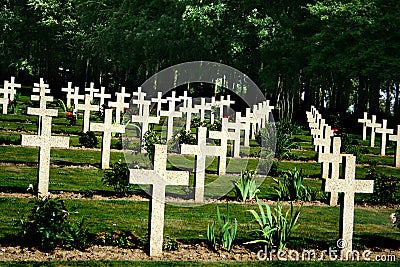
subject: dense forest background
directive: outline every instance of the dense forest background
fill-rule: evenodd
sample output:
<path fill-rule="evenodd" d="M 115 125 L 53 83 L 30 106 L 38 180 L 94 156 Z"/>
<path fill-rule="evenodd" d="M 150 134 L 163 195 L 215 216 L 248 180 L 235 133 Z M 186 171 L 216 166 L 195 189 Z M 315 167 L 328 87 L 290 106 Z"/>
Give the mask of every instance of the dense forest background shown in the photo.
<path fill-rule="evenodd" d="M 92 81 L 114 92 L 121 85 L 134 88 L 161 69 L 183 62 L 199 60 L 215 61 L 229 65 L 245 73 L 255 81 L 280 112 L 281 116 L 293 117 L 313 105 L 328 112 L 346 114 L 351 105 L 356 116 L 365 111 L 385 117 L 392 117 L 394 123 L 400 123 L 400 1 L 396 0 L 278 0 L 265 1 L 223 0 L 216 1 L 196 0 L 2 0 L 0 6 L 0 78 L 6 80 L 12 75 L 17 77 L 17 81 L 25 85 L 33 84 L 42 76 L 54 90 L 59 90 L 70 81 L 78 87 Z"/>

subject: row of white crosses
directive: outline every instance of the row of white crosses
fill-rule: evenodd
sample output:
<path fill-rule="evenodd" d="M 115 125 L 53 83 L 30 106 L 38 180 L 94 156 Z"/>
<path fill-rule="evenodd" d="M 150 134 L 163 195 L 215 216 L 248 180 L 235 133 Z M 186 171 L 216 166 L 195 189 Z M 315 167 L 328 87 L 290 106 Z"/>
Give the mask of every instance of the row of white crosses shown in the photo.
<path fill-rule="evenodd" d="M 397 125 L 397 132 L 398 133 L 394 134 L 394 129 L 387 128 L 387 120 L 385 119 L 382 120 L 382 123 L 376 123 L 376 115 L 372 115 L 370 120 L 368 117 L 368 113 L 364 111 L 363 118 L 359 119 L 358 118 L 358 122 L 362 124 L 363 128 L 363 140 L 367 140 L 367 128 L 371 128 L 371 137 L 370 146 L 374 148 L 375 142 L 375 133 L 381 134 L 380 153 L 381 157 L 386 155 L 386 150 L 387 138 L 392 141 L 396 142 L 395 157 L 395 164 L 394 164 L 396 168 L 400 168 L 400 125 Z"/>
<path fill-rule="evenodd" d="M 11 77 L 10 81 L 6 80 L 4 82 L 4 87 L 2 88 L 0 88 L 0 105 L 2 105 L 2 112 L 3 114 L 7 114 L 8 108 L 10 101 L 14 101 L 14 99 L 16 92 L 16 88 L 21 88 L 21 84 L 19 84 L 15 83 L 15 77 Z"/>
<path fill-rule="evenodd" d="M 241 130 L 247 131 L 250 135 L 250 129 L 246 129 L 248 124 L 252 125 L 253 129 L 264 126 L 268 121 L 270 109 L 269 103 L 266 101 L 253 107 L 253 115 L 247 119 L 237 112 L 235 122 L 231 122 L 226 118 L 222 118 L 222 131 L 208 131 L 209 139 L 220 139 L 220 145 L 216 146 L 207 144 L 207 128 L 199 127 L 197 135 L 198 145 L 182 145 L 181 154 L 191 154 L 196 156 L 195 165 L 195 202 L 202 202 L 204 197 L 205 160 L 207 156 L 218 157 L 219 161 L 218 174 L 223 176 L 226 172 L 226 165 L 227 143 L 229 139 L 234 141 L 233 154 L 239 157 Z M 163 145 L 155 145 L 154 170 L 130 169 L 130 182 L 136 184 L 151 184 L 151 198 L 150 222 L 150 256 L 161 255 L 164 218 L 165 190 L 166 185 L 188 185 L 188 172 L 166 170 L 167 148 Z M 22 146 L 39 146 L 40 150 L 39 159 L 38 189 L 41 194 L 47 194 L 49 185 L 50 147 L 69 148 L 69 138 L 51 136 L 51 123 L 52 117 L 57 116 L 57 110 L 47 109 L 45 104 L 54 98 L 45 94 L 50 94 L 50 90 L 41 78 L 40 84 L 35 84 L 34 91 L 40 95 L 33 95 L 32 100 L 40 102 L 40 108 L 28 108 L 28 114 L 39 116 L 38 135 L 31 136 L 27 135 L 22 135 Z M 191 98 L 186 95 L 177 98 L 175 93 L 166 99 L 168 104 L 168 110 L 163 112 L 161 106 L 163 102 L 160 96 L 156 99 L 158 106 L 157 118 L 150 116 L 150 105 L 152 101 L 145 99 L 146 94 L 139 89 L 132 94 L 135 98 L 130 102 L 137 106 L 139 111 L 137 115 L 132 115 L 132 121 L 142 122 L 142 128 L 147 128 L 149 123 L 158 123 L 159 117 L 164 115 L 171 121 L 181 113 L 186 111 L 175 111 L 177 101 L 184 101 L 182 109 L 194 107 Z M 113 114 L 112 109 L 105 109 L 104 123 L 89 123 L 89 130 L 103 132 L 102 154 L 101 164 L 102 168 L 109 168 L 111 133 L 116 132 L 121 133 L 125 132 L 125 125 L 113 124 Z M 79 103 L 79 89 L 69 90 L 70 94 L 70 101 L 73 100 L 76 108 L 89 112 L 95 108 L 90 103 L 97 93 L 104 96 L 104 90 L 100 93 L 91 85 L 87 90 L 88 94 L 84 96 L 85 104 Z M 128 95 L 123 91 L 117 94 L 117 102 L 122 103 Z M 115 105 L 118 110 L 127 107 Z M 85 120 L 91 116 L 84 113 Z M 246 110 L 247 116 L 251 110 Z M 72 84 L 67 86 L 72 89 Z"/>
<path fill-rule="evenodd" d="M 341 254 L 343 259 L 347 259 L 352 252 L 352 245 L 354 222 L 354 199 L 355 193 L 373 193 L 374 180 L 356 180 L 356 157 L 353 155 L 340 153 L 341 141 L 340 137 L 335 137 L 329 134 L 327 130 L 322 133 L 320 127 L 319 131 L 312 131 L 316 135 L 322 136 L 326 139 L 320 142 L 325 145 L 318 155 L 318 162 L 329 164 L 330 168 L 329 174 L 323 171 L 322 178 L 324 178 L 323 186 L 325 191 L 330 193 L 330 205 L 336 205 L 338 200 L 338 193 L 343 193 L 344 195 L 340 203 L 340 210 L 341 217 L 339 229 L 339 236 L 344 245 L 341 249 Z M 307 117 L 311 130 L 315 129 L 325 124 L 321 115 L 314 106 L 307 113 Z M 339 177 L 340 167 L 340 163 L 343 163 L 342 174 L 342 178 Z M 325 125 L 325 129 L 331 130 L 329 126 Z M 327 146 L 328 141 L 330 144 L 328 149 Z M 318 139 L 314 139 L 315 144 Z"/>

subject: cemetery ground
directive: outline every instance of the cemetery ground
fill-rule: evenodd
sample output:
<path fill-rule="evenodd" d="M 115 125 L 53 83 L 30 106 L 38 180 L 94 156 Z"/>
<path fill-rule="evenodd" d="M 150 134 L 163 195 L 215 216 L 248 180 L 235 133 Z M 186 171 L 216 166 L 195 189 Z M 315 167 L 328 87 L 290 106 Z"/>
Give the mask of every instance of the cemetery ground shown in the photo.
<path fill-rule="evenodd" d="M 26 108 L 30 97 L 22 96 L 18 114 L 0 115 L 0 259 L 10 265 L 19 264 L 11 261 L 40 261 L 49 265 L 106 265 L 153 266 L 161 263 L 148 260 L 162 260 L 171 265 L 184 266 L 220 266 L 226 264 L 237 266 L 260 265 L 281 265 L 279 261 L 267 262 L 257 260 L 257 252 L 265 248 L 263 244 L 244 245 L 243 243 L 257 239 L 254 233 L 258 226 L 249 210 L 259 210 L 255 200 L 244 202 L 238 201 L 234 189 L 218 201 L 194 207 L 181 207 L 174 205 L 166 205 L 164 235 L 167 248 L 161 257 L 148 257 L 143 246 L 125 247 L 116 241 L 113 246 L 99 243 L 99 236 L 110 234 L 112 238 L 118 239 L 125 233 L 132 231 L 139 241 L 146 236 L 148 217 L 148 197 L 139 186 L 132 186 L 127 195 L 121 196 L 115 193 L 113 188 L 103 184 L 104 170 L 100 170 L 101 148 L 83 148 L 79 142 L 79 135 L 82 130 L 82 120 L 78 119 L 77 125 L 71 125 L 56 102 L 49 104 L 59 109 L 59 116 L 53 120 L 52 134 L 70 137 L 70 149 L 52 149 L 49 188 L 52 198 L 61 198 L 70 212 L 70 217 L 78 223 L 83 217 L 85 226 L 92 237 L 92 244 L 82 251 L 57 248 L 53 251 L 41 251 L 36 248 L 22 248 L 16 233 L 21 229 L 17 222 L 28 214 L 33 207 L 32 201 L 36 197 L 27 191 L 28 185 L 36 183 L 38 148 L 20 146 L 21 134 L 36 134 L 37 117 L 26 115 Z M 321 164 L 317 162 L 309 130 L 302 129 L 291 137 L 298 147 L 291 151 L 289 158 L 280 160 L 275 169 L 259 186 L 258 199 L 274 208 L 276 203 L 275 179 L 282 180 L 282 172 L 302 169 L 305 175 L 304 183 L 313 193 L 312 201 L 294 201 L 295 208 L 303 204 L 298 222 L 299 226 L 293 232 L 286 249 L 300 252 L 311 248 L 320 254 L 324 249 L 337 248 L 340 208 L 327 205 L 327 195 L 322 192 Z M 375 198 L 386 192 L 376 192 L 372 194 L 356 194 L 356 199 L 353 248 L 360 251 L 371 250 L 373 260 L 375 255 L 400 257 L 400 238 L 398 228 L 393 228 L 388 216 L 399 207 L 396 201 L 376 203 Z M 361 135 L 349 135 L 350 139 L 358 140 L 352 149 L 358 153 L 356 179 L 365 179 L 372 167 L 381 175 L 400 177 L 400 169 L 394 168 L 394 146 L 388 148 L 385 156 L 379 156 L 379 147 L 369 148 L 369 141 L 361 141 Z M 206 234 L 208 225 L 217 220 L 217 206 L 223 215 L 227 213 L 227 202 L 231 218 L 236 218 L 238 223 L 237 237 L 230 252 L 221 248 L 215 251 L 207 242 Z M 192 170 L 193 166 L 180 156 L 169 154 L 167 168 Z M 124 159 L 119 135 L 113 137 L 110 164 Z M 209 159 L 205 184 L 217 179 L 217 160 Z M 239 164 L 230 164 L 224 182 L 232 183 L 240 174 Z M 189 201 L 184 187 L 178 188 L 171 197 L 176 201 Z M 258 162 L 257 156 L 249 156 L 247 170 L 255 170 Z M 256 155 L 259 148 L 256 140 L 251 140 L 251 155 Z M 205 200 L 212 196 L 212 191 L 206 191 Z M 102 121 L 99 117 L 93 115 L 91 121 Z M 392 199 L 398 199 L 400 193 L 396 190 Z M 97 260 L 118 260 L 100 263 Z M 284 205 L 287 210 L 290 204 L 286 201 Z M 193 161 L 193 155 L 184 157 Z M 120 262 L 120 260 L 129 261 L 135 260 L 138 262 Z M 189 177 L 193 184 L 193 173 Z M 302 263 L 293 262 L 297 267 Z M 313 265 L 323 265 L 317 261 Z M 326 262 L 331 265 L 340 263 Z M 96 133 L 100 141 L 101 135 Z"/>

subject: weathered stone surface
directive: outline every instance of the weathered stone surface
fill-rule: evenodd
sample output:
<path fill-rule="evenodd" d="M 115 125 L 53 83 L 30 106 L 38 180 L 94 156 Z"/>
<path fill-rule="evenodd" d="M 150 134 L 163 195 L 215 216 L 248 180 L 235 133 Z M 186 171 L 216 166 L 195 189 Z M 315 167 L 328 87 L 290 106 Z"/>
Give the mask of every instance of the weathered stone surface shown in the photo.
<path fill-rule="evenodd" d="M 370 146 L 373 147 L 375 146 L 375 138 L 376 128 L 380 128 L 382 125 L 380 123 L 376 123 L 376 115 L 372 115 L 372 118 L 370 122 L 366 122 L 366 126 L 371 128 L 371 137 Z"/>
<path fill-rule="evenodd" d="M 224 151 L 220 146 L 207 145 L 207 137 L 206 139 L 207 131 L 207 127 L 199 127 L 197 134 L 197 145 L 181 144 L 181 154 L 186 154 L 195 155 L 195 180 L 194 184 L 195 202 L 203 202 L 204 198 L 204 183 L 206 164 L 206 156 L 221 157 L 226 157 L 226 151 L 223 155 Z"/>
<path fill-rule="evenodd" d="M 101 169 L 105 169 L 109 168 L 110 156 L 110 151 L 112 134 L 113 132 L 120 133 L 124 133 L 125 131 L 125 125 L 113 124 L 112 123 L 112 109 L 106 109 L 105 112 L 104 119 L 104 123 L 90 123 L 90 131 L 96 131 L 103 132 L 102 142 L 101 155 L 102 153 L 101 164 Z"/>
<path fill-rule="evenodd" d="M 345 155 L 343 165 L 343 179 L 326 179 L 324 189 L 327 192 L 344 192 L 344 197 L 340 204 L 341 215 L 339 227 L 339 236 L 345 245 L 341 250 L 342 256 L 345 260 L 347 254 L 352 252 L 353 229 L 354 219 L 354 201 L 355 193 L 373 193 L 374 180 L 355 180 L 356 161 L 356 157 L 352 155 Z"/>
<path fill-rule="evenodd" d="M 365 124 L 370 123 L 372 122 L 370 121 L 372 120 L 368 119 L 368 113 L 366 112 L 363 113 L 363 118 L 359 119 L 358 118 L 358 123 L 361 123 L 363 127 L 363 138 L 364 142 L 366 140 L 367 132 L 367 125 Z"/>
<path fill-rule="evenodd" d="M 167 157 L 167 145 L 155 145 L 154 164 L 154 170 L 134 169 L 130 169 L 130 177 L 129 182 L 132 184 L 141 184 L 150 185 L 150 192 L 151 197 L 149 206 L 149 252 L 150 256 L 158 256 L 162 254 L 163 233 L 164 225 L 165 197 L 165 190 L 166 186 L 175 185 L 189 185 L 189 173 L 186 171 L 166 171 Z"/>
<path fill-rule="evenodd" d="M 386 148 L 387 135 L 392 134 L 393 134 L 394 129 L 388 129 L 387 126 L 387 120 L 383 119 L 382 126 L 383 127 L 377 128 L 376 129 L 376 133 L 380 133 L 382 135 L 381 138 L 381 147 L 380 154 L 381 156 L 385 156 Z"/>
<path fill-rule="evenodd" d="M 395 166 L 396 168 L 400 168 L 400 125 L 397 125 L 397 134 L 395 135 L 389 135 L 389 140 L 396 142 L 395 157 Z"/>

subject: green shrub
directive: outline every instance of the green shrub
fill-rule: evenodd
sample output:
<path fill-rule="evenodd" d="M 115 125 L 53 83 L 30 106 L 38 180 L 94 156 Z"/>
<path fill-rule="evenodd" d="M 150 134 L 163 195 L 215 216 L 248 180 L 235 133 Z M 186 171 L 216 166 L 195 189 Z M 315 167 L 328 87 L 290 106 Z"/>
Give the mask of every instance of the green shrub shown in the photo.
<path fill-rule="evenodd" d="M 221 131 L 222 127 L 222 125 L 220 121 L 219 120 L 215 120 L 213 124 L 208 125 L 207 127 L 209 131 Z"/>
<path fill-rule="evenodd" d="M 205 121 L 201 122 L 199 117 L 195 117 L 191 119 L 191 128 L 206 127 L 207 125 L 207 123 Z"/>
<path fill-rule="evenodd" d="M 21 93 L 17 92 L 14 96 L 14 100 L 9 102 L 9 106 L 8 111 L 9 114 L 17 114 L 19 110 L 18 100 L 19 102 L 21 95 Z"/>
<path fill-rule="evenodd" d="M 375 168 L 369 169 L 365 179 L 370 180 L 374 180 L 374 191 L 372 194 L 368 194 L 368 198 L 370 203 L 381 205 L 386 205 L 389 203 L 394 204 L 398 203 L 398 195 L 397 195 L 399 188 L 398 182 L 396 178 L 392 176 L 386 176 L 388 175 L 378 173 Z"/>
<path fill-rule="evenodd" d="M 282 208 L 282 204 L 278 201 L 273 213 L 270 207 L 268 204 L 265 204 L 265 211 L 262 205 L 257 197 L 257 202 L 259 209 L 259 214 L 254 210 L 247 210 L 252 214 L 259 226 L 259 228 L 256 232 L 261 239 L 257 239 L 244 244 L 262 243 L 266 243 L 269 248 L 276 248 L 280 250 L 284 249 L 289 241 L 291 237 L 292 232 L 298 227 L 297 223 L 302 205 L 295 212 L 291 203 L 289 208 L 284 215 Z"/>
<path fill-rule="evenodd" d="M 130 231 L 126 231 L 117 229 L 115 229 L 110 232 L 101 232 L 97 233 L 96 239 L 95 242 L 100 245 L 113 246 L 124 248 L 135 248 L 144 246 L 144 239 L 143 239 L 138 235 L 134 232 Z"/>
<path fill-rule="evenodd" d="M 86 148 L 94 148 L 97 146 L 98 142 L 98 140 L 94 133 L 95 132 L 89 131 L 85 132 L 87 133 L 82 133 L 80 137 L 79 136 L 79 141 L 80 145 L 85 147 Z"/>
<path fill-rule="evenodd" d="M 18 234 L 22 241 L 23 246 L 35 247 L 44 251 L 52 251 L 58 246 L 64 246 L 70 249 L 77 249 L 84 250 L 89 244 L 89 235 L 87 229 L 84 228 L 84 223 L 83 218 L 79 224 L 75 224 L 67 221 L 70 214 L 62 200 L 58 199 L 51 199 L 44 197 L 45 198 L 33 200 L 34 206 L 27 218 L 28 219 L 23 218 L 18 221 L 21 228 Z"/>
<path fill-rule="evenodd" d="M 236 192 L 236 196 L 239 200 L 244 201 L 251 200 L 255 198 L 256 194 L 260 191 L 257 187 L 256 180 L 254 176 L 254 171 L 247 171 L 247 170 L 241 172 L 241 176 L 239 181 L 235 181 L 234 184 Z"/>
<path fill-rule="evenodd" d="M 153 130 L 150 130 L 146 132 L 144 136 L 144 142 L 143 146 L 147 153 L 152 163 L 154 159 L 155 144 L 161 144 L 161 134 Z"/>
<path fill-rule="evenodd" d="M 236 237 L 237 229 L 237 222 L 236 218 L 231 222 L 228 203 L 227 206 L 227 215 L 221 217 L 218 205 L 217 208 L 217 217 L 219 229 L 219 235 L 216 235 L 215 230 L 215 221 L 211 225 L 209 224 L 207 228 L 207 240 L 209 244 L 214 250 L 218 250 L 219 246 L 228 251 L 230 251 L 232 247 L 234 241 Z"/>
<path fill-rule="evenodd" d="M 255 136 L 257 142 L 263 147 L 275 151 L 275 157 L 280 160 L 283 159 L 291 159 L 291 149 L 297 148 L 297 144 L 292 140 L 292 136 L 291 132 L 284 132 L 286 131 L 282 124 L 278 123 L 277 124 L 273 123 L 268 123 L 265 128 L 261 129 Z"/>
<path fill-rule="evenodd" d="M 193 135 L 190 130 L 188 131 L 184 130 L 186 129 L 183 129 L 176 131 L 174 135 L 168 144 L 169 148 L 170 151 L 174 151 L 178 153 L 180 152 L 180 145 L 183 144 L 188 144 L 192 145 L 196 144 L 196 139 Z"/>
<path fill-rule="evenodd" d="M 102 179 L 103 184 L 107 186 L 112 186 L 117 194 L 122 196 L 126 194 L 130 188 L 129 179 L 129 170 L 127 164 L 122 162 L 121 158 L 119 161 L 112 164 L 111 169 L 109 169 L 105 170 L 104 176 Z"/>
<path fill-rule="evenodd" d="M 300 200 L 311 201 L 311 196 L 310 191 L 307 187 L 303 185 L 303 181 L 305 176 L 301 168 L 300 172 L 296 167 L 293 171 L 285 171 L 283 174 L 283 180 L 281 180 L 274 178 L 275 183 L 276 183 L 274 187 L 278 200 L 292 200 L 290 201 Z"/>
<path fill-rule="evenodd" d="M 174 238 L 169 237 L 171 236 L 166 236 L 166 237 L 163 242 L 163 250 L 170 250 L 168 251 L 178 250 L 180 246 L 180 243 Z"/>

